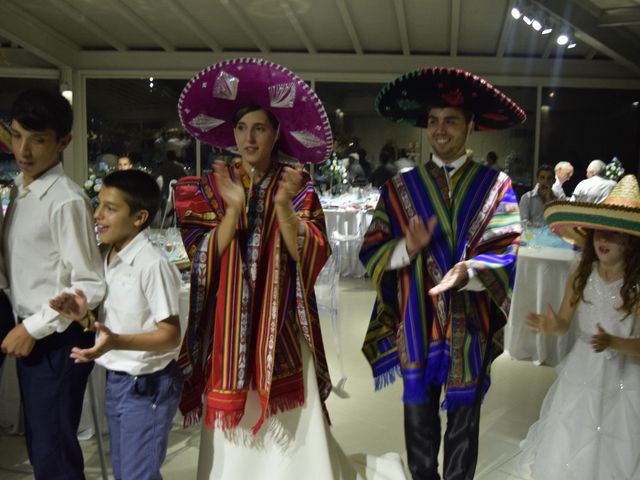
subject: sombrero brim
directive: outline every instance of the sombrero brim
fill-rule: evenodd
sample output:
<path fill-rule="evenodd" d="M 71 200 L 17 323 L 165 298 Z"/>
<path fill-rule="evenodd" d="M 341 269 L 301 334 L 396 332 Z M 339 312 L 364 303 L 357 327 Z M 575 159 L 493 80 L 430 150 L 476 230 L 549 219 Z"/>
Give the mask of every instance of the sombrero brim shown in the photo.
<path fill-rule="evenodd" d="M 375 101 L 375 107 L 381 116 L 395 122 L 423 128 L 427 125 L 429 107 L 447 106 L 460 108 L 474 113 L 475 130 L 489 131 L 507 128 L 524 122 L 527 118 L 524 110 L 495 87 L 481 78 L 463 70 L 440 67 L 428 67 L 408 72 L 383 87 Z"/>
<path fill-rule="evenodd" d="M 7 154 L 12 154 L 11 139 L 11 135 L 9 131 L 5 125 L 0 122 L 0 153 Z"/>
<path fill-rule="evenodd" d="M 286 68 L 263 59 L 247 58 L 238 58 L 224 61 L 206 68 L 189 81 L 181 93 L 178 105 L 179 116 L 184 128 L 201 141 L 222 149 L 235 147 L 232 118 L 235 111 L 244 106 L 255 104 L 274 114 L 280 123 L 280 136 L 276 148 L 302 162 L 317 163 L 329 157 L 332 147 L 332 135 L 329 121 L 322 103 L 313 90 L 302 80 Z"/>
<path fill-rule="evenodd" d="M 544 212 L 545 220 L 551 230 L 569 243 L 583 246 L 586 238 L 586 234 L 589 229 L 614 231 L 640 237 L 640 211 L 635 208 L 614 205 L 564 201 L 555 201 L 548 204 Z"/>

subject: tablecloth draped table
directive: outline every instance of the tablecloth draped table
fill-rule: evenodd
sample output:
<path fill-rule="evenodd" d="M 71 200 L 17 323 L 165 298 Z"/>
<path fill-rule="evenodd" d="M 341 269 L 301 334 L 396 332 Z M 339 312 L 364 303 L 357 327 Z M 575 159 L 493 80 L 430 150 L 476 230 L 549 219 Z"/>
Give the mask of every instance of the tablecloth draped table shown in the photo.
<path fill-rule="evenodd" d="M 548 303 L 557 311 L 559 309 L 563 296 L 567 279 L 573 262 L 577 261 L 577 252 L 567 249 L 544 247 L 521 247 L 518 254 L 516 275 L 511 308 L 505 332 L 505 351 L 514 359 L 532 359 L 536 364 L 557 365 L 568 352 L 575 341 L 576 331 L 574 323 L 566 334 L 561 336 L 537 334 L 523 325 L 528 312 L 544 313 Z"/>

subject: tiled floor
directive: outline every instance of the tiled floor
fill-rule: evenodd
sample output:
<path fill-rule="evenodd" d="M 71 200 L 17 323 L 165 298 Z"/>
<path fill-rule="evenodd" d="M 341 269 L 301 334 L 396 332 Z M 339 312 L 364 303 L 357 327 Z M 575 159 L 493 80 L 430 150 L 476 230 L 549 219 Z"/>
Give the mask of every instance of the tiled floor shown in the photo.
<path fill-rule="evenodd" d="M 335 437 L 349 456 L 360 453 L 379 454 L 391 451 L 404 452 L 401 387 L 398 383 L 380 392 L 374 392 L 369 366 L 360 351 L 373 300 L 373 291 L 367 280 L 341 279 L 339 300 L 344 356 L 348 378 L 346 389 L 351 396 L 345 399 L 332 395 L 328 402 Z M 483 404 L 480 428 L 480 449 L 476 478 L 483 480 L 517 480 L 516 468 L 519 442 L 525 435 L 530 424 L 536 419 L 544 395 L 555 376 L 553 369 L 524 362 L 511 360 L 503 355 L 496 360 L 492 367 L 492 386 Z M 163 468 L 165 480 L 189 480 L 195 478 L 199 439 L 198 427 L 186 431 L 176 427 L 171 435 L 168 455 Z M 32 478 L 22 436 L 0 434 L 0 480 L 24 480 Z M 83 442 L 88 479 L 100 479 L 100 466 L 95 439 Z M 335 381 L 339 377 L 330 321 L 323 315 L 324 338 L 331 370 Z"/>

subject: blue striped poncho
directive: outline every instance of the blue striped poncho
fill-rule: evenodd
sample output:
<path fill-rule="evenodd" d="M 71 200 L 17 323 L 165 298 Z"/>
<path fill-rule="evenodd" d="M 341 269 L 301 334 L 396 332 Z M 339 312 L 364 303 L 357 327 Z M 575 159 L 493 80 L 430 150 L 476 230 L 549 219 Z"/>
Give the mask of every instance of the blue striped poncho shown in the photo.
<path fill-rule="evenodd" d="M 468 159 L 455 173 L 449 183 L 442 168 L 431 161 L 408 172 L 394 177 L 382 187 L 380 199 L 360 252 L 360 258 L 376 286 L 377 294 L 363 350 L 372 367 L 377 389 L 395 380 L 397 374 L 403 375 L 405 387 L 403 401 L 410 403 L 425 403 L 430 385 L 446 385 L 444 407 L 450 410 L 461 404 L 471 405 L 476 397 L 479 378 L 485 353 L 495 356 L 502 350 L 502 327 L 506 324 L 515 275 L 516 256 L 520 238 L 520 220 L 517 201 L 508 176 Z M 398 242 L 402 239 L 412 217 L 419 216 L 424 223 L 435 214 L 438 222 L 429 245 L 415 256 L 409 266 L 396 270 L 387 270 L 389 260 Z M 465 261 L 485 287 L 483 291 L 451 290 L 437 296 L 427 294 L 457 262 Z M 480 391 L 483 396 L 490 382 L 488 374 Z"/>

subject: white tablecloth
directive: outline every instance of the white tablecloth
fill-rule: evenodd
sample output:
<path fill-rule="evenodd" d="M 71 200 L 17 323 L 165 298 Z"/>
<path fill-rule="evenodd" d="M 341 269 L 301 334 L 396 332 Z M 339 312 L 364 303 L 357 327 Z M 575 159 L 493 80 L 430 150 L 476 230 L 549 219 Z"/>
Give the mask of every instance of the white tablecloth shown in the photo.
<path fill-rule="evenodd" d="M 372 218 L 372 213 L 361 209 L 346 208 L 336 209 L 330 209 L 328 208 L 324 210 L 327 232 L 333 248 L 333 254 L 339 258 L 339 272 L 341 276 L 350 277 L 363 277 L 366 271 L 359 260 L 358 253 L 363 241 L 364 236 Z"/>
<path fill-rule="evenodd" d="M 521 359 L 531 359 L 537 364 L 556 365 L 567 354 L 576 338 L 574 324 L 567 334 L 560 336 L 537 334 L 526 328 L 524 322 L 528 312 L 544 313 L 548 303 L 557 311 L 560 306 L 571 264 L 577 256 L 575 252 L 567 249 L 550 248 L 546 247 L 534 248 L 523 247 L 519 249 L 515 282 L 511 309 L 505 333 L 505 349 L 512 358 Z"/>

